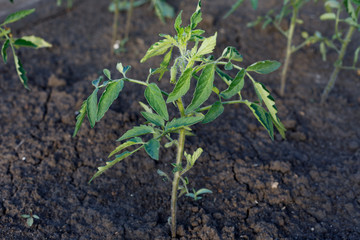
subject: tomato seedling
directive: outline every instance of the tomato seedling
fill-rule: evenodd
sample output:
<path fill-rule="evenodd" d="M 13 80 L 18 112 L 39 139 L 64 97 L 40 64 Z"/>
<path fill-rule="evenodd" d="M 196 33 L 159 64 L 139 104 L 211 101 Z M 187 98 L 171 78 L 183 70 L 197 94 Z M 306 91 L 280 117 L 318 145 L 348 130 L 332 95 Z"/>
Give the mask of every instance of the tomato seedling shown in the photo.
<path fill-rule="evenodd" d="M 21 217 L 26 219 L 27 220 L 26 223 L 28 227 L 31 227 L 33 225 L 34 221 L 34 219 L 38 219 L 39 221 L 40 217 L 38 215 L 34 214 L 33 213 L 31 209 L 29 210 L 30 214 L 25 214 L 21 215 Z"/>
<path fill-rule="evenodd" d="M 189 181 L 185 174 L 194 166 L 204 149 L 198 148 L 194 153 L 189 154 L 184 151 L 186 136 L 193 135 L 191 127 L 197 123 L 206 124 L 218 118 L 223 112 L 225 105 L 238 104 L 243 104 L 249 108 L 261 125 L 265 128 L 273 140 L 275 126 L 281 135 L 285 138 L 285 129 L 278 117 L 274 99 L 264 85 L 253 78 L 252 73 L 267 74 L 274 71 L 280 67 L 280 62 L 268 60 L 257 62 L 247 67 L 242 67 L 237 64 L 243 60 L 242 55 L 233 47 L 226 47 L 221 56 L 217 58 L 211 55 L 216 45 L 217 33 L 209 37 L 203 37 L 204 31 L 195 27 L 202 21 L 201 2 L 199 1 L 196 11 L 191 15 L 189 26 L 182 26 L 182 12 L 177 17 L 174 25 L 176 32 L 175 36 L 161 34 L 163 39 L 155 43 L 150 47 L 140 62 L 144 62 L 155 56 L 164 55 L 159 68 L 150 69 L 149 74 L 144 81 L 128 77 L 129 66 L 124 67 L 122 63 L 118 63 L 116 67 L 123 77 L 115 80 L 109 70 L 103 70 L 106 80 L 102 76 L 91 83 L 95 88 L 91 95 L 84 101 L 78 115 L 74 135 L 76 135 L 86 115 L 92 128 L 100 121 L 111 105 L 119 95 L 125 83 L 134 83 L 145 87 L 144 94 L 148 104 L 140 103 L 144 110 L 141 115 L 145 118 L 146 122 L 127 131 L 117 140 L 123 142 L 109 154 L 109 158 L 116 157 L 112 160 L 107 162 L 105 166 L 101 166 L 89 182 L 92 181 L 117 163 L 143 149 L 153 160 L 159 160 L 161 143 L 166 141 L 165 148 L 173 147 L 177 149 L 176 159 L 173 163 L 172 178 L 165 172 L 158 170 L 160 176 L 172 181 L 171 206 L 171 236 L 176 237 L 176 219 L 177 199 L 184 194 L 197 200 L 201 198 L 200 195 L 212 192 L 204 188 L 190 193 L 188 189 Z M 167 71 L 170 71 L 169 82 L 172 87 L 172 91 L 168 93 L 160 89 L 155 81 L 150 81 L 154 75 L 158 75 L 157 79 L 161 80 Z M 252 84 L 258 99 L 254 101 L 243 99 L 242 92 L 246 80 Z M 217 100 L 210 105 L 204 106 L 205 102 L 211 101 L 210 95 L 215 95 Z M 177 109 L 178 116 L 171 116 L 167 110 L 171 108 Z M 184 96 L 191 96 L 193 92 L 192 101 L 185 105 Z M 224 71 L 233 69 L 237 71 L 236 75 L 232 76 Z M 218 88 L 218 80 L 225 82 L 227 87 Z M 195 89 L 190 91 L 192 81 L 196 82 Z M 98 92 L 104 89 L 98 101 Z M 182 162 L 185 156 L 186 163 Z"/>
<path fill-rule="evenodd" d="M 35 9 L 31 9 L 27 10 L 22 10 L 11 14 L 6 17 L 4 21 L 0 25 L 0 44 L 2 44 L 1 52 L 2 58 L 5 64 L 7 63 L 7 51 L 10 46 L 13 57 L 17 74 L 24 87 L 28 89 L 28 79 L 26 75 L 26 72 L 20 60 L 16 54 L 15 50 L 21 47 L 28 47 L 38 49 L 38 48 L 51 47 L 52 45 L 43 39 L 39 37 L 33 36 L 24 36 L 20 38 L 14 38 L 11 32 L 11 29 L 6 26 L 27 16 L 35 11 Z"/>
<path fill-rule="evenodd" d="M 334 33 L 331 38 L 327 38 L 323 37 L 320 47 L 321 52 L 325 61 L 326 59 L 327 47 L 335 50 L 338 55 L 337 59 L 334 63 L 334 68 L 332 72 L 331 76 L 326 86 L 323 91 L 321 98 L 321 103 L 325 102 L 330 92 L 333 88 L 336 82 L 340 70 L 351 70 L 360 71 L 360 67 L 355 67 L 358 61 L 360 50 L 360 44 L 357 48 L 354 53 L 353 61 L 352 66 L 344 66 L 343 62 L 346 51 L 348 46 L 352 39 L 353 35 L 356 31 L 356 30 L 360 31 L 359 15 L 360 7 L 360 1 L 356 0 L 344 0 L 342 4 L 336 0 L 325 1 L 325 8 L 327 12 L 321 15 L 320 18 L 322 20 L 331 20 L 335 21 Z M 345 18 L 341 18 L 341 13 L 346 10 L 348 14 Z M 347 26 L 346 35 L 343 34 L 345 30 L 343 25 Z"/>

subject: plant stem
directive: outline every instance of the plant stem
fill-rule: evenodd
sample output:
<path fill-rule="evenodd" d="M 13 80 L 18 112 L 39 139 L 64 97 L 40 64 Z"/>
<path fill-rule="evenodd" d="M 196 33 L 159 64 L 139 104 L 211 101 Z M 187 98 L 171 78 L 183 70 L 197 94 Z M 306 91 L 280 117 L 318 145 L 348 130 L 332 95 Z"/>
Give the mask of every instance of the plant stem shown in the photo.
<path fill-rule="evenodd" d="M 113 50 L 115 42 L 117 39 L 118 38 L 117 33 L 119 13 L 119 0 L 114 0 L 115 7 L 114 11 L 113 28 L 112 38 L 111 45 L 111 52 L 112 54 Z"/>
<path fill-rule="evenodd" d="M 350 26 L 347 33 L 342 45 L 338 58 L 336 62 L 335 67 L 331 75 L 330 79 L 325 87 L 321 97 L 321 104 L 323 104 L 326 100 L 330 92 L 334 86 L 337 79 L 337 77 L 342 67 L 342 62 L 348 45 L 351 40 L 353 34 L 356 28 L 354 26 Z"/>
<path fill-rule="evenodd" d="M 131 25 L 131 21 L 133 10 L 133 4 L 134 0 L 130 0 L 130 4 L 129 9 L 127 14 L 127 18 L 126 22 L 125 31 L 124 38 L 126 42 L 129 37 L 129 33 Z"/>
<path fill-rule="evenodd" d="M 180 176 L 180 171 L 174 172 L 174 176 L 172 184 L 171 206 L 171 232 L 172 238 L 176 238 L 176 227 L 177 229 L 176 222 L 177 203 L 178 193 L 178 188 L 181 175 Z M 185 138 L 185 129 L 181 128 L 179 131 L 178 147 L 177 151 L 176 164 L 177 166 L 181 164 L 181 162 L 184 150 Z M 177 100 L 177 104 L 182 117 L 186 116 L 185 115 L 184 111 L 185 112 L 183 104 L 181 98 Z"/>
<path fill-rule="evenodd" d="M 287 42 L 286 55 L 284 64 L 281 75 L 281 80 L 280 95 L 283 96 L 285 91 L 285 87 L 287 72 L 291 57 L 292 51 L 292 43 L 294 31 L 295 29 L 298 12 L 298 8 L 294 6 L 293 6 L 291 22 L 290 23 L 290 27 L 288 31 L 287 38 Z"/>

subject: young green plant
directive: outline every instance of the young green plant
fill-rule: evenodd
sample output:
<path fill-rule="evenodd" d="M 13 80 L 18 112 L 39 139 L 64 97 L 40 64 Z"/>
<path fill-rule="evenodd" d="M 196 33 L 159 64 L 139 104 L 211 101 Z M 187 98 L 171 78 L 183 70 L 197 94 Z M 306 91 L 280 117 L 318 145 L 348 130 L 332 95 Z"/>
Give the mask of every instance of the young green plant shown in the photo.
<path fill-rule="evenodd" d="M 8 48 L 10 47 L 13 57 L 17 74 L 24 87 L 28 89 L 28 79 L 26 75 L 26 72 L 21 62 L 16 53 L 16 49 L 23 47 L 28 47 L 38 49 L 38 48 L 51 47 L 51 44 L 47 42 L 43 39 L 39 37 L 33 36 L 24 36 L 20 38 L 14 38 L 12 34 L 11 30 L 8 25 L 17 21 L 27 16 L 35 11 L 35 9 L 30 9 L 28 10 L 23 10 L 13 13 L 6 17 L 4 21 L 0 25 L 0 45 L 2 45 L 1 50 L 1 55 L 4 62 L 6 65 L 8 58 Z"/>
<path fill-rule="evenodd" d="M 144 95 L 148 105 L 140 102 L 144 110 L 141 114 L 145 119 L 144 123 L 125 132 L 118 140 L 123 142 L 109 154 L 109 158 L 116 157 L 99 168 L 90 182 L 102 174 L 117 163 L 143 149 L 153 160 L 159 160 L 161 144 L 165 142 L 164 147 L 175 147 L 177 151 L 175 162 L 171 163 L 173 167 L 172 176 L 159 169 L 158 174 L 164 178 L 172 181 L 171 206 L 171 216 L 169 220 L 171 224 L 171 236 L 176 238 L 176 223 L 177 199 L 184 194 L 196 200 L 201 199 L 201 194 L 212 193 L 207 189 L 203 188 L 197 191 L 188 191 L 189 180 L 185 175 L 194 165 L 201 155 L 203 149 L 199 148 L 192 154 L 184 152 L 186 136 L 192 135 L 192 126 L 196 124 L 206 124 L 218 118 L 223 112 L 225 105 L 242 104 L 248 107 L 255 117 L 265 128 L 272 139 L 274 135 L 274 125 L 285 138 L 285 129 L 278 117 L 274 99 L 264 85 L 256 81 L 251 73 L 267 74 L 279 68 L 279 62 L 269 60 L 257 62 L 247 67 L 237 65 L 244 59 L 234 47 L 226 47 L 221 56 L 217 58 L 211 56 L 216 45 L 217 33 L 209 37 L 202 37 L 205 31 L 196 28 L 202 19 L 201 8 L 201 2 L 199 2 L 196 11 L 191 15 L 189 26 L 182 26 L 182 13 L 176 18 L 174 26 L 176 31 L 176 36 L 161 34 L 162 39 L 151 46 L 140 62 L 144 62 L 153 57 L 160 55 L 164 56 L 159 68 L 150 69 L 149 74 L 144 81 L 130 78 L 127 74 L 130 67 L 118 63 L 116 68 L 123 76 L 118 79 L 113 77 L 108 69 L 104 69 L 105 81 L 102 76 L 91 83 L 95 88 L 91 95 L 84 101 L 78 115 L 74 135 L 76 135 L 86 115 L 92 128 L 101 119 L 122 90 L 125 83 L 137 84 L 145 87 Z M 153 75 L 158 74 L 157 80 L 161 80 L 167 71 L 170 71 L 169 82 L 172 87 L 172 91 L 168 93 L 160 89 L 156 82 L 151 80 Z M 241 92 L 246 81 L 253 85 L 258 100 L 254 101 L 243 99 Z M 169 114 L 171 107 L 179 113 L 176 117 Z M 220 90 L 218 80 L 225 82 L 226 87 Z M 187 104 L 184 100 L 186 95 L 190 97 L 193 92 L 191 102 Z M 236 76 L 227 73 L 223 70 L 236 70 Z M 196 82 L 195 90 L 190 90 L 192 81 Z M 98 92 L 104 89 L 98 101 Z M 205 107 L 204 103 L 213 102 Z M 215 101 L 209 96 L 216 96 Z"/>
<path fill-rule="evenodd" d="M 305 46 L 315 43 L 319 41 L 321 37 L 317 31 L 313 36 L 310 36 L 305 32 L 301 35 L 306 39 L 301 43 L 296 46 L 293 42 L 296 24 L 301 24 L 304 22 L 298 17 L 300 9 L 310 0 L 283 0 L 283 4 L 278 14 L 276 14 L 274 9 L 270 10 L 265 16 L 258 17 L 256 21 L 249 23 L 248 26 L 251 27 L 255 26 L 262 22 L 263 22 L 262 29 L 266 28 L 267 25 L 271 24 L 287 39 L 287 43 L 285 53 L 285 57 L 284 64 L 282 69 L 281 76 L 280 95 L 283 96 L 285 92 L 287 74 L 292 54 L 296 52 Z M 289 16 L 290 18 L 289 28 L 285 30 L 281 25 L 282 20 Z"/>
<path fill-rule="evenodd" d="M 332 72 L 331 76 L 326 86 L 323 91 L 321 98 L 321 103 L 325 102 L 330 92 L 333 88 L 336 82 L 340 70 L 351 70 L 360 71 L 360 67 L 355 67 L 358 61 L 360 50 L 360 43 L 354 53 L 353 62 L 351 66 L 344 66 L 343 62 L 346 51 L 348 46 L 351 41 L 353 36 L 356 31 L 360 31 L 359 15 L 360 7 L 360 0 L 344 0 L 343 3 L 336 0 L 325 1 L 325 7 L 327 12 L 321 15 L 320 18 L 322 20 L 331 20 L 335 21 L 334 33 L 331 38 L 327 38 L 323 37 L 321 45 L 321 52 L 323 55 L 323 59 L 326 60 L 327 47 L 335 50 L 338 55 L 337 59 L 334 63 L 334 68 Z M 347 14 L 346 18 L 341 18 L 341 13 L 346 10 Z M 345 32 L 345 27 L 347 27 L 346 34 L 342 34 Z"/>
<path fill-rule="evenodd" d="M 232 6 L 230 10 L 225 14 L 223 18 L 225 19 L 226 18 L 232 14 L 236 9 L 240 7 L 240 5 L 245 1 L 243 0 L 237 0 Z M 256 10 L 258 6 L 258 0 L 250 0 L 251 2 L 251 4 L 254 10 Z"/>
<path fill-rule="evenodd" d="M 111 49 L 111 52 L 115 51 L 117 53 L 126 51 L 125 45 L 129 38 L 129 34 L 131 26 L 131 22 L 133 10 L 134 7 L 138 7 L 150 1 L 148 0 L 139 0 L 135 1 L 133 0 L 123 1 L 117 0 L 113 0 L 109 7 L 109 12 L 114 12 L 113 29 Z M 151 2 L 154 7 L 155 11 L 157 15 L 164 24 L 165 22 L 165 18 L 174 18 L 174 9 L 167 3 L 163 0 L 151 0 Z M 126 22 L 122 38 L 119 38 L 118 33 L 118 22 L 120 12 L 125 10 L 127 11 L 127 15 Z"/>
<path fill-rule="evenodd" d="M 28 227 L 31 227 L 33 225 L 34 221 L 34 219 L 38 219 L 39 221 L 40 217 L 38 215 L 34 214 L 33 213 L 31 209 L 29 210 L 30 214 L 25 214 L 21 215 L 21 217 L 26 219 L 26 223 Z"/>

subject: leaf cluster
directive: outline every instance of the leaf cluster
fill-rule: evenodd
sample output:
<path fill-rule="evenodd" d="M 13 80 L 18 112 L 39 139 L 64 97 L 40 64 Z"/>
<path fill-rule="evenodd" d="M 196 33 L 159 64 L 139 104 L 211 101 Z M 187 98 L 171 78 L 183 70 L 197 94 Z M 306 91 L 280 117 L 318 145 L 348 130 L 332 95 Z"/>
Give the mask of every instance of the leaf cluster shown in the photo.
<path fill-rule="evenodd" d="M 141 113 L 146 122 L 125 132 L 117 141 L 124 141 L 108 157 L 116 156 L 114 160 L 107 162 L 105 166 L 99 167 L 97 172 L 90 181 L 98 176 L 115 164 L 143 148 L 152 159 L 158 160 L 162 138 L 167 140 L 165 147 L 176 146 L 177 142 L 173 138 L 173 134 L 177 134 L 180 129 L 185 129 L 187 135 L 191 135 L 191 126 L 199 123 L 206 124 L 218 118 L 224 110 L 224 105 L 240 103 L 245 104 L 268 132 L 270 137 L 274 137 L 274 125 L 284 138 L 285 130 L 277 115 L 277 110 L 274 99 L 264 85 L 255 80 L 249 73 L 268 74 L 280 67 L 280 62 L 266 60 L 254 63 L 246 68 L 238 66 L 237 63 L 243 60 L 242 55 L 233 47 L 226 47 L 221 55 L 217 60 L 211 55 L 216 45 L 217 33 L 209 37 L 201 36 L 206 32 L 196 27 L 202 21 L 201 6 L 201 1 L 199 1 L 196 11 L 192 15 L 188 26 L 182 26 L 182 12 L 177 17 L 174 25 L 176 36 L 161 34 L 162 39 L 152 45 L 141 60 L 142 63 L 155 56 L 164 55 L 163 60 L 158 68 L 150 69 L 147 79 L 142 81 L 129 78 L 125 74 L 131 67 L 124 67 L 120 62 L 117 66 L 117 70 L 122 74 L 123 78 L 113 80 L 109 70 L 103 70 L 107 80 L 103 82 L 103 76 L 93 82 L 94 91 L 84 102 L 79 112 L 74 137 L 78 131 L 83 120 L 87 115 L 91 128 L 102 118 L 109 107 L 119 95 L 125 82 L 135 83 L 145 86 L 145 97 L 148 104 L 140 103 L 145 110 Z M 150 82 L 152 76 L 158 75 L 157 79 L 161 80 L 167 71 L 169 74 L 170 84 L 173 84 L 173 89 L 169 94 L 161 90 L 155 82 Z M 182 176 L 192 167 L 202 151 L 197 151 L 192 155 L 185 154 L 188 163 L 185 167 L 175 164 L 173 172 L 181 172 Z M 258 97 L 256 101 L 243 100 L 241 92 L 247 79 L 252 84 Z M 191 102 L 186 106 L 181 99 L 186 95 L 191 93 L 190 88 L 192 80 L 196 82 Z M 169 116 L 168 108 L 173 106 L 177 107 L 181 117 Z M 227 88 L 220 90 L 216 85 L 215 78 L 226 83 Z M 212 104 L 204 106 L 213 93 L 218 99 Z M 233 77 L 225 71 L 233 69 L 237 70 L 237 74 Z M 99 100 L 97 96 L 101 88 L 105 88 Z M 174 48 L 181 54 L 174 59 Z M 184 190 L 186 185 L 186 180 L 182 177 Z M 190 42 L 195 42 L 189 50 Z M 136 147 L 133 151 L 125 149 Z M 185 193 L 189 193 L 186 187 Z"/>
<path fill-rule="evenodd" d="M 8 49 L 10 48 L 12 53 L 17 73 L 20 80 L 26 89 L 28 86 L 28 79 L 26 75 L 26 72 L 20 60 L 17 55 L 15 50 L 21 47 L 26 47 L 38 49 L 38 48 L 51 47 L 51 44 L 47 42 L 43 39 L 39 37 L 33 36 L 25 36 L 18 38 L 13 37 L 11 30 L 8 26 L 10 24 L 18 21 L 33 13 L 36 9 L 31 9 L 27 10 L 22 10 L 8 15 L 2 23 L 0 23 L 0 35 L 1 55 L 3 60 L 6 65 L 8 58 Z"/>

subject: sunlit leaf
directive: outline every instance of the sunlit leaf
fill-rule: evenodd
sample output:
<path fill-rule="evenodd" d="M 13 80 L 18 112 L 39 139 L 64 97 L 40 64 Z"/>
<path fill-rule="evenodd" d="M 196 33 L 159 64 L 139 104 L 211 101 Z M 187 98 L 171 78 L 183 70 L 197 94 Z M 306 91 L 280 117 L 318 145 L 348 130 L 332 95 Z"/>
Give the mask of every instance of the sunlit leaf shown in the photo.
<path fill-rule="evenodd" d="M 5 20 L 2 25 L 5 25 L 19 20 L 27 16 L 35 11 L 35 9 L 27 9 L 29 10 L 24 10 L 18 11 L 9 15 Z"/>
<path fill-rule="evenodd" d="M 257 62 L 249 66 L 246 70 L 247 71 L 253 71 L 260 74 L 267 74 L 272 72 L 278 69 L 281 65 L 281 63 L 276 61 L 268 60 L 263 61 Z"/>
<path fill-rule="evenodd" d="M 173 90 L 169 95 L 166 102 L 168 103 L 171 102 L 175 101 L 187 93 L 190 87 L 190 83 L 193 69 L 191 68 L 187 68 L 182 74 L 176 84 Z"/>
<path fill-rule="evenodd" d="M 129 130 L 116 141 L 121 141 L 126 139 L 136 137 L 147 134 L 153 133 L 155 132 L 153 128 L 151 126 L 141 125 L 139 126 L 133 127 L 133 128 Z"/>
<path fill-rule="evenodd" d="M 98 106 L 97 117 L 97 121 L 101 121 L 100 120 L 108 110 L 109 108 L 115 100 L 116 99 L 118 98 L 119 94 L 123 88 L 124 84 L 123 80 L 116 80 L 118 81 L 114 81 L 107 85 L 106 89 L 105 90 L 100 98 Z"/>
<path fill-rule="evenodd" d="M 79 109 L 79 113 L 76 118 L 77 121 L 76 122 L 75 131 L 74 129 L 73 137 L 75 137 L 80 128 L 85 116 L 86 116 L 87 108 L 87 101 L 85 100 L 82 105 L 80 111 Z"/>
<path fill-rule="evenodd" d="M 141 112 L 141 113 L 146 120 L 156 125 L 157 126 L 164 126 L 165 122 L 164 124 L 164 119 L 160 116 L 154 113 L 145 112 Z"/>
<path fill-rule="evenodd" d="M 131 146 L 139 144 L 144 144 L 141 138 L 137 137 L 133 138 L 120 145 L 117 147 L 109 154 L 108 158 L 112 157 L 114 155 L 124 149 Z"/>
<path fill-rule="evenodd" d="M 180 128 L 190 126 L 195 124 L 203 120 L 204 118 L 203 114 L 198 116 L 190 117 L 185 117 L 173 119 L 172 121 L 168 122 L 166 126 L 165 127 L 165 131 L 167 132 L 176 130 Z"/>
<path fill-rule="evenodd" d="M 142 63 L 152 57 L 163 54 L 173 45 L 175 41 L 172 37 L 168 37 L 168 38 L 161 40 L 160 41 L 155 43 L 150 47 L 145 55 L 141 60 L 140 62 Z"/>
<path fill-rule="evenodd" d="M 205 39 L 202 43 L 196 54 L 199 58 L 200 57 L 206 54 L 212 53 L 216 45 L 217 32 L 214 35 L 210 37 Z"/>

